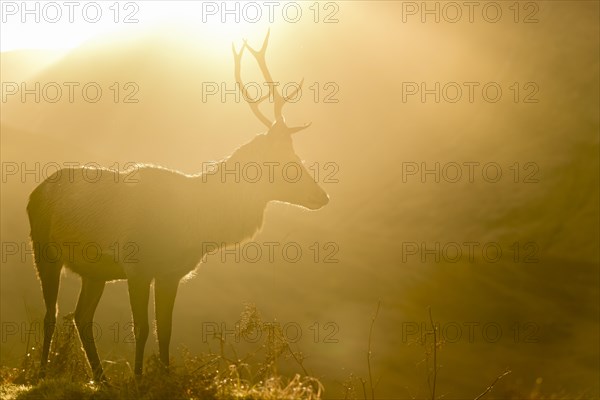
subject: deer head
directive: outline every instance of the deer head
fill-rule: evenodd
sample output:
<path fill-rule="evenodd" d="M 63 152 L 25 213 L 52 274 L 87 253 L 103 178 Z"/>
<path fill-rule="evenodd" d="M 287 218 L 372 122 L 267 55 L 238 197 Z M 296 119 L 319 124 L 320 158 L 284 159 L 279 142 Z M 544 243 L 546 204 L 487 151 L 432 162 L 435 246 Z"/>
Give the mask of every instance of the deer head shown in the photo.
<path fill-rule="evenodd" d="M 239 163 L 244 166 L 251 164 L 260 170 L 261 178 L 250 183 L 261 190 L 251 192 L 261 194 L 266 201 L 279 201 L 297 205 L 313 210 L 319 209 L 327 204 L 329 200 L 327 193 L 318 185 L 295 152 L 292 139 L 292 135 L 310 126 L 310 124 L 294 127 L 288 126 L 282 113 L 283 106 L 291 99 L 295 98 L 302 85 L 303 79 L 287 98 L 281 95 L 277 89 L 266 63 L 265 56 L 269 38 L 269 31 L 260 50 L 256 50 L 249 46 L 245 40 L 239 52 L 232 46 L 235 64 L 235 75 L 236 83 L 244 99 L 249 105 L 253 113 L 268 129 L 267 133 L 257 135 L 253 140 L 237 149 L 226 162 L 229 163 Z M 249 96 L 246 88 L 241 78 L 241 59 L 246 48 L 256 60 L 264 78 L 269 87 L 268 93 L 257 99 L 253 99 Z M 274 105 L 274 121 L 270 120 L 260 111 L 259 106 L 265 99 L 271 99 Z"/>

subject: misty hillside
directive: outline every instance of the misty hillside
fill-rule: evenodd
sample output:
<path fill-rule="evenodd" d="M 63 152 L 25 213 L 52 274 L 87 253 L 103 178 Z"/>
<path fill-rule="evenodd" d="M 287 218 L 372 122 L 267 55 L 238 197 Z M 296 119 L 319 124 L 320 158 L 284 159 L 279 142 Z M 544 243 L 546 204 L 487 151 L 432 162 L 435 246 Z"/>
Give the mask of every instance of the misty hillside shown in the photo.
<path fill-rule="evenodd" d="M 599 65 L 597 4 L 586 7 L 544 6 L 537 25 L 398 24 L 391 4 L 384 3 L 370 11 L 379 24 L 356 35 L 362 16 L 348 12 L 342 25 L 324 27 L 321 34 L 304 26 L 293 33 L 272 29 L 267 59 L 274 77 L 284 82 L 305 80 L 304 97 L 284 109 L 290 126 L 312 121 L 312 126 L 294 137 L 295 152 L 311 166 L 318 162 L 321 179 L 333 170 L 323 166 L 333 162 L 336 181 L 322 182 L 332 201 L 318 213 L 278 203 L 268 205 L 264 227 L 254 241 L 298 242 L 307 254 L 298 262 L 248 262 L 214 256 L 200 267 L 195 278 L 181 285 L 175 309 L 172 347 L 182 343 L 199 352 L 217 344 L 198 341 L 203 321 L 234 323 L 245 301 L 254 302 L 267 318 L 299 323 L 305 334 L 297 345 L 306 354 L 311 373 L 326 383 L 326 396 L 341 396 L 341 383 L 351 373 L 365 376 L 365 357 L 370 319 L 379 298 L 383 306 L 375 327 L 374 368 L 381 381 L 377 394 L 389 399 L 409 389 L 424 392 L 423 349 L 403 339 L 403 322 L 426 322 L 428 305 L 440 323 L 472 321 L 500 324 L 504 334 L 498 342 L 462 340 L 446 344 L 440 354 L 446 398 L 465 398 L 479 392 L 508 366 L 514 373 L 499 384 L 498 396 L 511 390 L 530 391 L 541 376 L 545 393 L 583 393 L 598 397 L 599 275 Z M 97 39 L 60 56 L 36 51 L 2 52 L 2 81 L 26 82 L 27 87 L 54 82 L 98 83 L 104 93 L 97 103 L 86 102 L 77 89 L 74 103 L 65 94 L 58 103 L 25 101 L 13 95 L 3 104 L 0 118 L 3 173 L 1 200 L 2 241 L 27 244 L 29 229 L 25 208 L 28 195 L 42 179 L 4 174 L 8 165 L 78 162 L 120 167 L 130 162 L 151 163 L 189 173 L 200 172 L 204 161 L 221 160 L 264 129 L 244 102 L 212 95 L 203 102 L 203 84 L 214 82 L 234 88 L 233 59 L 229 43 L 218 50 L 205 44 L 210 40 L 183 26 L 130 37 Z M 2 260 L 1 307 L 3 321 L 42 320 L 45 310 L 31 258 L 11 256 Z M 501 102 L 402 102 L 401 82 L 498 81 L 505 91 Z M 123 326 L 131 319 L 125 282 L 108 285 L 95 318 L 106 334 L 98 339 L 101 358 L 133 357 L 133 344 L 112 340 L 110 328 L 116 321 Z M 479 251 L 476 261 L 438 262 L 413 256 L 405 260 L 404 243 L 465 243 L 499 243 L 505 252 L 497 264 L 484 261 Z M 420 165 L 478 162 L 474 182 L 422 181 L 419 174 L 406 177 L 402 170 L 408 162 Z M 80 279 L 68 271 L 62 279 L 59 301 L 61 315 L 74 309 Z M 15 335 L 1 343 L 1 365 L 15 365 L 25 350 L 25 342 Z M 536 82 L 538 103 L 513 102 L 509 85 Z M 338 103 L 314 102 L 309 85 L 336 82 Z M 315 341 L 309 328 L 316 322 L 338 324 L 337 343 Z M 314 243 L 335 243 L 335 263 L 314 262 L 308 248 Z M 513 324 L 535 324 L 535 342 L 514 342 Z M 502 166 L 503 178 L 495 184 L 481 179 L 481 165 L 492 162 Z M 260 80 L 258 70 L 249 56 L 242 64 L 244 80 Z M 534 243 L 535 262 L 524 262 L 527 252 L 526 243 Z M 120 89 L 117 103 L 110 88 L 116 81 Z M 136 103 L 123 102 L 134 86 Z M 521 245 L 518 261 L 513 260 L 513 244 Z M 262 33 L 247 39 L 258 47 Z"/>

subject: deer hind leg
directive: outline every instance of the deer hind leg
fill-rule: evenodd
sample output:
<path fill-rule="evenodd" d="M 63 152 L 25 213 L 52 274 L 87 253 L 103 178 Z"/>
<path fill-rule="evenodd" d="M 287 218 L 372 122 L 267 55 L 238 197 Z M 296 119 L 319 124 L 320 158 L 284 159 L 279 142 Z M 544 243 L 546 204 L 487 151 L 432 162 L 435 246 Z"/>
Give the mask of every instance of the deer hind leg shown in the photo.
<path fill-rule="evenodd" d="M 36 254 L 36 265 L 41 282 L 43 295 L 46 308 L 46 312 L 44 320 L 44 334 L 39 376 L 41 378 L 45 377 L 50 347 L 56 325 L 57 307 L 57 300 L 60 283 L 60 276 L 62 265 L 60 262 L 50 262 L 41 259 L 42 257 Z"/>
<path fill-rule="evenodd" d="M 150 280 L 138 278 L 130 278 L 128 281 L 128 286 L 130 301 L 134 323 L 134 333 L 136 344 L 135 364 L 134 371 L 137 376 L 142 374 L 144 351 L 149 332 L 148 313 L 148 306 L 150 286 Z"/>
<path fill-rule="evenodd" d="M 172 327 L 172 315 L 174 304 L 179 282 L 178 278 L 169 277 L 165 278 L 156 278 L 155 283 L 155 304 L 156 326 L 159 345 L 159 354 L 161 362 L 167 367 L 169 364 L 169 349 Z"/>
<path fill-rule="evenodd" d="M 75 321 L 82 344 L 93 372 L 94 379 L 98 382 L 105 380 L 102 367 L 100 361 L 94 339 L 93 318 L 98 304 L 105 286 L 105 281 L 95 280 L 88 278 L 82 278 L 82 286 L 75 312 Z"/>

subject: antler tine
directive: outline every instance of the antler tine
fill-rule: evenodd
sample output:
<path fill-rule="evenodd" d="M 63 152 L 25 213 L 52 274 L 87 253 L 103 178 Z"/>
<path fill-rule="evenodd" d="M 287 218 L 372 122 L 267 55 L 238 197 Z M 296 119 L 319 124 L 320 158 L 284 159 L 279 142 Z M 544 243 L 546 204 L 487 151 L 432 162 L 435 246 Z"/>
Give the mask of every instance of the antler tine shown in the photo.
<path fill-rule="evenodd" d="M 257 61 L 265 79 L 269 82 L 273 82 L 272 77 L 266 65 L 265 57 L 270 35 L 270 28 L 268 30 L 260 50 L 256 50 L 247 44 L 247 40 L 244 40 L 245 45 L 252 54 Z"/>
<path fill-rule="evenodd" d="M 303 77 L 300 82 L 296 88 L 294 88 L 294 89 L 290 95 L 286 96 L 283 97 L 283 99 L 286 103 L 290 101 L 289 100 L 294 98 L 301 89 L 303 85 L 304 79 Z"/>
<path fill-rule="evenodd" d="M 260 50 L 254 50 L 251 46 L 246 44 L 247 47 L 256 60 L 265 80 L 269 85 L 269 94 L 271 94 L 274 102 L 274 114 L 276 121 L 282 120 L 282 109 L 286 101 L 280 94 L 276 87 L 275 83 L 269 70 L 266 63 L 266 52 L 270 36 L 270 28 L 268 30 Z"/>
<path fill-rule="evenodd" d="M 272 122 L 266 116 L 260 112 L 259 105 L 261 102 L 268 98 L 270 93 L 268 93 L 264 96 L 260 97 L 257 101 L 250 98 L 244 85 L 241 79 L 241 59 L 245 48 L 248 47 L 245 41 L 243 45 L 240 50 L 238 54 L 235 49 L 235 46 L 232 42 L 232 48 L 234 59 L 234 72 L 236 81 L 244 99 L 249 105 L 252 111 L 259 120 L 268 128 L 272 127 Z"/>
<path fill-rule="evenodd" d="M 303 85 L 304 81 L 303 77 L 297 87 L 293 90 L 291 94 L 283 97 L 285 103 L 289 102 L 290 99 L 294 98 L 301 89 Z M 292 127 L 289 128 L 290 135 L 310 127 L 312 124 L 312 122 L 308 122 L 310 123 L 306 123 L 302 126 Z"/>
<path fill-rule="evenodd" d="M 309 127 L 312 125 L 312 122 L 310 122 L 303 125 L 304 126 L 290 127 L 289 129 L 289 133 L 292 134 L 296 133 Z"/>
<path fill-rule="evenodd" d="M 301 89 L 303 85 L 304 79 L 303 77 L 297 87 L 293 90 L 291 94 L 283 97 L 285 103 L 289 102 L 290 99 L 294 98 Z M 308 122 L 310 123 L 306 123 L 302 126 L 293 127 L 289 127 L 289 133 L 292 134 L 296 133 L 309 127 L 312 125 L 312 122 Z"/>

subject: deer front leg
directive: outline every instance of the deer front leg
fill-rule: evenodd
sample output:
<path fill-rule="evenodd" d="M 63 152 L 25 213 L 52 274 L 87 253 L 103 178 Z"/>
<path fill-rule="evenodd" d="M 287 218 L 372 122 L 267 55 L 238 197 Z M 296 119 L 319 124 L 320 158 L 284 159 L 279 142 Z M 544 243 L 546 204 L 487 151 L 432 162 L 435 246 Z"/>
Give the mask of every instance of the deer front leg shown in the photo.
<path fill-rule="evenodd" d="M 169 364 L 169 347 L 172 329 L 172 315 L 174 304 L 179 282 L 179 278 L 169 277 L 161 277 L 155 279 L 155 304 L 156 326 L 159 345 L 159 354 L 161 362 L 167 367 Z"/>
<path fill-rule="evenodd" d="M 148 313 L 148 305 L 150 285 L 150 279 L 130 278 L 128 281 L 128 286 L 130 301 L 134 323 L 134 333 L 136 344 L 135 364 L 134 371 L 137 376 L 142 374 L 144 351 L 149 332 Z"/>

